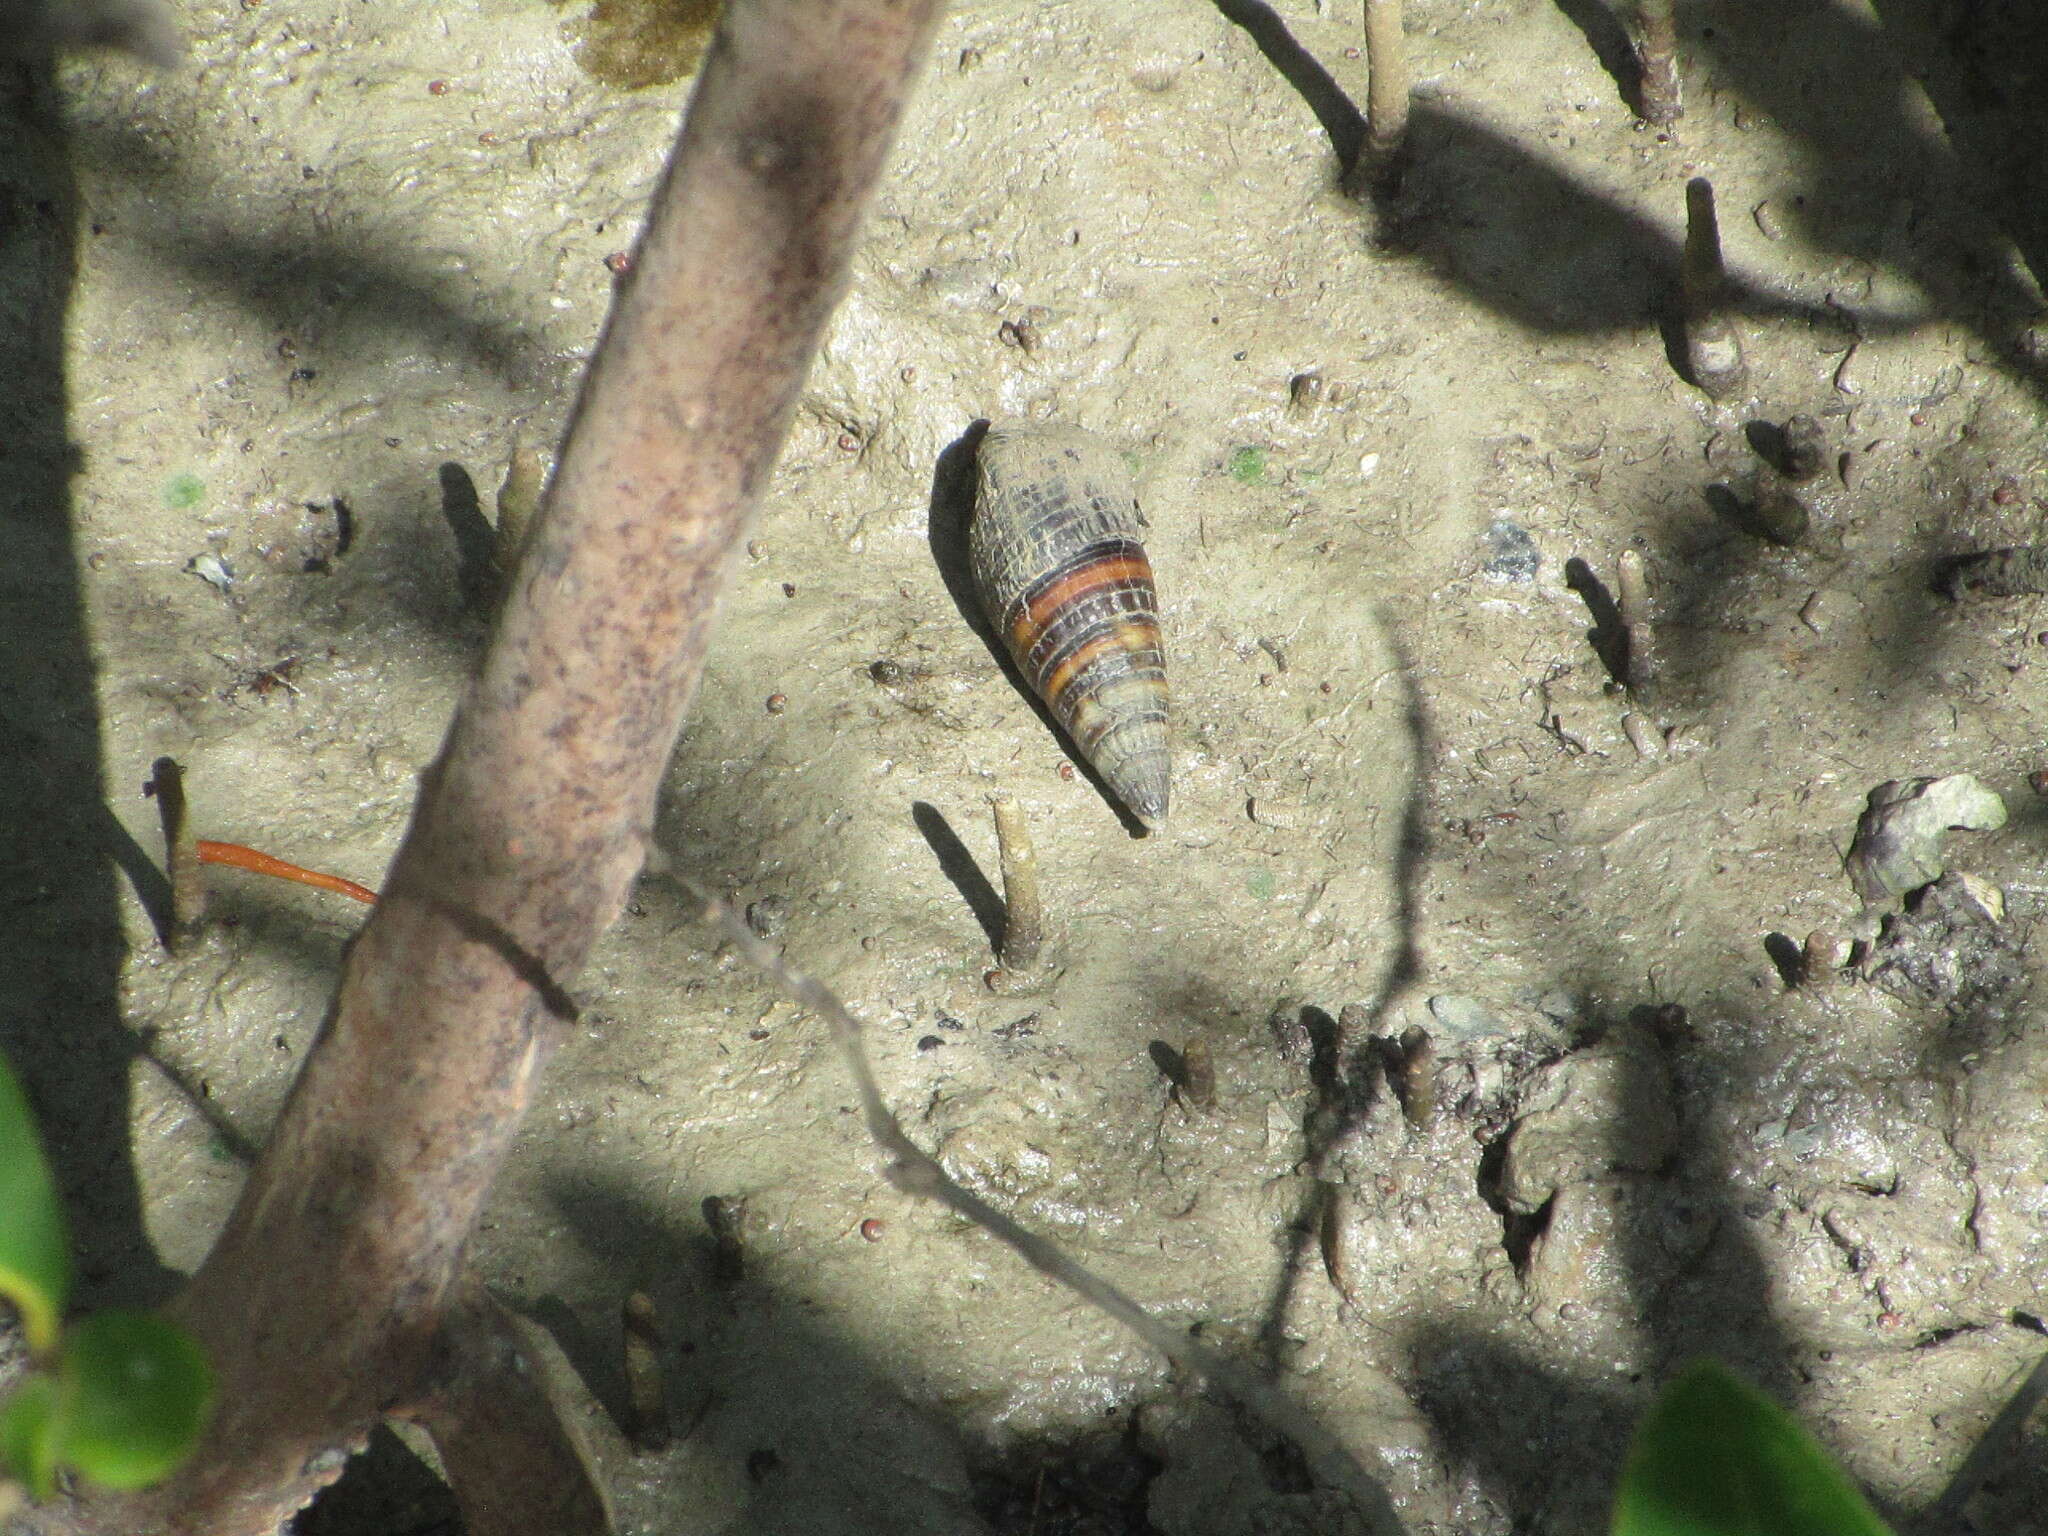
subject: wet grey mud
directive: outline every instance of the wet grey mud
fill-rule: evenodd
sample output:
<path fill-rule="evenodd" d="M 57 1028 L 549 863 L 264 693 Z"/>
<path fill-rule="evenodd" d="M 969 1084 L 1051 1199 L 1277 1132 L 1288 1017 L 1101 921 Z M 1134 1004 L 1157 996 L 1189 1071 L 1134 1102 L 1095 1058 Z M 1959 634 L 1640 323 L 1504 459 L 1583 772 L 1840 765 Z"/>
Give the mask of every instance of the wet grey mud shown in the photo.
<path fill-rule="evenodd" d="M 882 1085 L 911 1133 L 971 1190 L 1053 1236 L 1158 1313 L 1267 1370 L 1380 1477 L 1412 1532 L 1598 1529 L 1627 1427 L 1680 1358 L 1715 1352 L 1796 1411 L 1894 1517 L 1932 1506 L 2036 1355 L 2048 1216 L 2048 1026 L 2030 958 L 2042 906 L 2043 531 L 2048 364 L 2037 77 L 2048 27 L 2025 0 L 1950 13 L 1922 0 L 1676 7 L 1682 116 L 1662 130 L 1636 118 L 1633 41 L 1591 0 L 1408 0 L 1409 111 L 1398 186 L 1361 205 L 1339 190 L 1367 91 L 1357 0 L 1075 6 L 1006 0 L 949 17 L 723 613 L 709 671 L 668 777 L 656 842 L 867 1019 Z M 12 917 L 0 932 L 0 1043 L 32 1083 L 80 1234 L 87 1304 L 155 1297 L 203 1255 L 316 1029 L 357 907 L 213 869 L 205 936 L 168 954 L 151 763 L 180 762 L 191 829 L 376 886 L 489 622 L 492 488 L 563 423 L 687 88 L 594 77 L 578 59 L 597 18 L 535 0 L 190 2 L 180 67 L 81 54 L 39 95 L 8 86 L 5 265 L 10 554 L 0 652 Z M 590 1425 L 627 1531 L 1240 1531 L 1346 1527 L 1301 1458 L 955 1219 L 888 1189 L 824 1034 L 653 879 L 578 983 L 581 1012 L 476 1241 L 482 1272 L 551 1330 L 597 1399 Z M 977 629 L 943 524 L 973 487 L 962 438 L 983 418 L 1085 429 L 1129 467 L 1157 580 L 1173 707 L 1172 819 L 1138 839 Z M 2003 825 L 1936 832 L 1943 883 L 1907 896 L 1843 868 L 1873 789 L 1965 774 L 2001 802 Z M 304 1531 L 426 1530 L 451 1517 L 411 1452 L 385 1439 Z M 1029 819 L 1044 928 L 1028 986 L 998 991 L 997 793 Z M 1962 1502 L 1977 1530 L 2048 1530 L 2037 1433 Z M 1688 321 L 1708 312 L 1738 339 L 1743 375 L 1712 398 L 1686 379 Z M 1687 184 L 1711 183 L 1722 270 L 1687 298 Z"/>

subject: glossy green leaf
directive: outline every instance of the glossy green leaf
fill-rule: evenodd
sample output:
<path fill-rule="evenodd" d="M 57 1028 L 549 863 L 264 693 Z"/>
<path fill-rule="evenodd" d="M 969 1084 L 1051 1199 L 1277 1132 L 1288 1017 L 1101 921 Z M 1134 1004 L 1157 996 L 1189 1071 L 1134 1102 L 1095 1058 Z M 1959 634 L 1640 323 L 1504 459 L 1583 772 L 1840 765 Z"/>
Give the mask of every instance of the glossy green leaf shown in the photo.
<path fill-rule="evenodd" d="M 57 1460 L 104 1486 L 119 1490 L 136 1489 L 161 1479 L 191 1453 L 214 1398 L 212 1374 L 199 1347 L 186 1333 L 155 1315 L 108 1310 L 87 1317 L 67 1331 L 58 1369 L 59 1387 L 54 1452 Z"/>
<path fill-rule="evenodd" d="M 46 1499 L 53 1489 L 56 1464 L 54 1441 L 57 1389 L 54 1379 L 38 1373 L 27 1378 L 0 1409 L 0 1470 L 26 1484 L 33 1498 Z"/>
<path fill-rule="evenodd" d="M 40 1355 L 54 1349 L 70 1284 L 70 1269 L 63 1222 L 56 1191 L 26 1099 L 10 1068 L 0 1059 L 0 1293 L 19 1310 L 29 1349 Z"/>
<path fill-rule="evenodd" d="M 1718 1365 L 1701 1361 L 1689 1367 L 1666 1387 L 1637 1430 L 1616 1502 L 1611 1536 L 1892 1536 L 1861 1495 L 1785 1411 Z"/>

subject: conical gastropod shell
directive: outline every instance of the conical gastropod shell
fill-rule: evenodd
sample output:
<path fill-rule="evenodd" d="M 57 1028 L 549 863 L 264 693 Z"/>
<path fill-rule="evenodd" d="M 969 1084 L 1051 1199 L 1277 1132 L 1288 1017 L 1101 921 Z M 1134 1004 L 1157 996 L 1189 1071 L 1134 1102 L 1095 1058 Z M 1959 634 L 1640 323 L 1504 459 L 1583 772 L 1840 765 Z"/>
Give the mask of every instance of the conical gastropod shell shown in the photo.
<path fill-rule="evenodd" d="M 974 579 L 983 609 L 1024 676 L 1105 783 L 1146 827 L 1157 827 L 1167 816 L 1169 788 L 1168 703 L 1156 592 L 1149 560 L 1138 537 L 1143 523 L 1125 464 L 1107 445 L 1076 429 L 1028 424 L 990 427 L 978 449 L 976 505 L 967 540 Z"/>

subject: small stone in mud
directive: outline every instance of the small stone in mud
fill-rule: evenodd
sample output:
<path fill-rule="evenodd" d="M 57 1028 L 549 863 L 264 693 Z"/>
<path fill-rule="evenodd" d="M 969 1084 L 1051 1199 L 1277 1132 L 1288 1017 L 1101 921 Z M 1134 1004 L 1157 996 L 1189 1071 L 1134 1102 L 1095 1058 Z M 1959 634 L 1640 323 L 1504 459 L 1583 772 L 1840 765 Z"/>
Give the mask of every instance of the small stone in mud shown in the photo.
<path fill-rule="evenodd" d="M 1871 791 L 1844 866 L 1862 899 L 1873 905 L 1892 900 L 1940 878 L 1946 867 L 1942 840 L 1949 830 L 1996 830 L 2006 823 L 2006 809 L 2000 797 L 1967 773 L 1935 779 L 1925 778 L 1886 782 Z"/>
<path fill-rule="evenodd" d="M 1540 569 L 1541 555 L 1531 535 L 1517 524 L 1505 518 L 1497 518 L 1487 529 L 1483 537 L 1486 559 L 1481 571 L 1491 579 L 1503 582 L 1525 583 L 1534 580 Z"/>
<path fill-rule="evenodd" d="M 763 897 L 749 904 L 745 911 L 745 919 L 748 927 L 756 936 L 765 940 L 775 938 L 782 932 L 787 920 L 787 904 L 782 898 L 770 895 Z"/>
<path fill-rule="evenodd" d="M 1827 458 L 1825 433 L 1816 419 L 1806 414 L 1795 414 L 1780 428 L 1776 455 L 1769 455 L 1774 465 L 1789 481 L 1804 482 L 1818 477 L 1826 467 Z"/>

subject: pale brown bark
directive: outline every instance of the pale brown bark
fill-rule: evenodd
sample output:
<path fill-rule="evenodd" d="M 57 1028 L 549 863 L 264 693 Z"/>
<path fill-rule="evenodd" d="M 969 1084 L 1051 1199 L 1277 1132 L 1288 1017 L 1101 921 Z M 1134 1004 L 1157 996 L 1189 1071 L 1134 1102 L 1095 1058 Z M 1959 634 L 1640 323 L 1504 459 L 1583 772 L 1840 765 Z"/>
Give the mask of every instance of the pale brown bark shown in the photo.
<path fill-rule="evenodd" d="M 1747 378 L 1742 343 L 1727 310 L 1725 271 L 1713 189 L 1707 178 L 1693 177 L 1687 184 L 1687 224 L 1681 264 L 1681 316 L 1686 366 L 1690 381 L 1714 400 L 1725 399 L 1745 388 Z"/>
<path fill-rule="evenodd" d="M 431 1434 L 449 1481 L 459 1494 L 466 1536 L 608 1536 L 613 1527 L 609 1501 L 576 1419 L 577 1402 L 588 1398 L 554 1341 L 538 1323 L 506 1310 L 469 1277 L 449 1307 L 442 1331 L 443 1353 L 427 1396 L 404 1411 Z"/>
<path fill-rule="evenodd" d="M 1346 170 L 1345 189 L 1350 195 L 1387 197 L 1397 190 L 1405 162 L 1411 88 L 1403 14 L 1403 0 L 1364 0 L 1363 23 L 1368 70 L 1366 132 L 1353 165 Z"/>
<path fill-rule="evenodd" d="M 1640 29 L 1637 47 L 1639 69 L 1638 92 L 1639 116 L 1653 125 L 1666 128 L 1676 123 L 1682 115 L 1681 89 L 1676 60 L 1677 33 L 1674 0 L 1639 0 L 1638 10 Z"/>
<path fill-rule="evenodd" d="M 151 1494 L 53 1507 L 33 1517 L 39 1530 L 266 1535 L 329 1480 L 386 1407 L 416 1397 L 428 1380 L 469 1235 L 570 1006 L 565 990 L 640 869 L 659 780 L 698 674 L 728 553 L 767 477 L 825 322 L 842 288 L 862 212 L 937 16 L 938 0 L 735 0 L 725 13 L 608 334 L 593 363 L 558 472 L 481 667 L 431 771 L 379 905 L 348 955 L 334 1007 L 224 1233 L 173 1311 L 204 1343 L 220 1374 L 220 1409 L 188 1470 Z"/>

